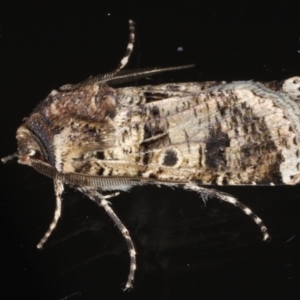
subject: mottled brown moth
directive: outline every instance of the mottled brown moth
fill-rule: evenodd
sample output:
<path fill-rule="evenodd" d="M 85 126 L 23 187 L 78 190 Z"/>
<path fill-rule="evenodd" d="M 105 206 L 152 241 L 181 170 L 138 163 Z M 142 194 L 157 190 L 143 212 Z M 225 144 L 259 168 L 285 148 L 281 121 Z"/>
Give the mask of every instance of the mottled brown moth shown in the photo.
<path fill-rule="evenodd" d="M 111 86 L 167 71 L 186 68 L 191 66 L 156 69 L 128 71 L 123 71 L 133 50 L 134 38 L 134 23 L 130 20 L 130 34 L 126 53 L 119 65 L 113 72 L 91 78 L 78 84 L 67 84 L 51 92 L 24 121 L 17 131 L 18 149 L 16 153 L 1 160 L 5 162 L 17 156 L 19 163 L 31 166 L 39 172 L 53 179 L 56 198 L 56 207 L 53 221 L 37 247 L 42 248 L 56 226 L 61 213 L 62 194 L 66 184 L 78 190 L 104 208 L 121 232 L 126 241 L 130 257 L 130 270 L 125 289 L 132 288 L 136 267 L 136 251 L 129 232 L 115 213 L 108 199 L 114 197 L 121 191 L 128 191 L 131 187 L 149 184 L 176 187 L 199 193 L 204 200 L 214 197 L 238 207 L 257 224 L 263 235 L 263 240 L 269 239 L 269 233 L 262 221 L 254 212 L 231 195 L 203 186 L 228 185 L 276 185 L 281 184 L 294 185 L 300 182 L 299 146 L 300 142 L 300 110 L 298 101 L 300 100 L 300 77 L 291 78 L 280 82 L 258 83 L 250 81 L 224 82 L 195 82 L 115 88 Z"/>

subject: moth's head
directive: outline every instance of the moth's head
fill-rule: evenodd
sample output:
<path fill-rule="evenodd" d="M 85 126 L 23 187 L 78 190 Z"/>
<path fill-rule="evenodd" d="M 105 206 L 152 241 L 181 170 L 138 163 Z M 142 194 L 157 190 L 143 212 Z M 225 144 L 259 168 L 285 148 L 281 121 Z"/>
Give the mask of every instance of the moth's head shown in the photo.
<path fill-rule="evenodd" d="M 27 165 L 32 166 L 32 159 L 38 160 L 43 162 L 47 162 L 47 156 L 43 147 L 35 136 L 26 126 L 23 125 L 18 128 L 16 136 L 18 145 L 17 152 L 10 155 L 1 159 L 2 162 L 5 163 L 15 158 L 18 158 L 18 162 L 22 164 L 26 164 Z"/>
<path fill-rule="evenodd" d="M 30 131 L 27 127 L 22 125 L 18 128 L 16 136 L 18 145 L 17 155 L 18 159 L 18 162 L 22 164 L 31 165 L 31 159 L 37 159 L 42 161 L 47 162 L 48 158 L 48 154 L 47 154 L 41 141 L 36 137 L 34 133 Z"/>

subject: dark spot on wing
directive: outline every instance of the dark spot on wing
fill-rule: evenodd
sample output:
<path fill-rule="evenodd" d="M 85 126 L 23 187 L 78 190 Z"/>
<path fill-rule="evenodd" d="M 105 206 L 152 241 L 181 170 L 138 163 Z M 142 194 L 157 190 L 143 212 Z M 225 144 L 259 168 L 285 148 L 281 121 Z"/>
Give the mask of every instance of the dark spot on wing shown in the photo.
<path fill-rule="evenodd" d="M 216 168 L 224 170 L 226 166 L 226 162 L 225 151 L 227 146 L 228 148 L 230 144 L 230 140 L 227 133 L 222 132 L 220 128 L 215 128 L 210 130 L 210 135 L 206 143 L 206 163 L 209 167 L 214 169 Z"/>
<path fill-rule="evenodd" d="M 96 155 L 97 159 L 103 160 L 105 158 L 104 153 L 103 151 L 97 151 Z"/>
<path fill-rule="evenodd" d="M 166 150 L 163 162 L 163 165 L 168 166 L 172 166 L 176 165 L 177 161 L 178 161 L 178 157 L 176 152 L 174 150 L 170 149 L 169 149 L 167 150 Z"/>
<path fill-rule="evenodd" d="M 157 106 L 153 106 L 152 108 L 151 106 L 151 112 L 154 117 L 159 117 L 160 116 L 160 112 L 158 107 Z"/>
<path fill-rule="evenodd" d="M 144 165 L 148 165 L 149 161 L 149 152 L 145 152 L 142 157 L 142 161 Z"/>

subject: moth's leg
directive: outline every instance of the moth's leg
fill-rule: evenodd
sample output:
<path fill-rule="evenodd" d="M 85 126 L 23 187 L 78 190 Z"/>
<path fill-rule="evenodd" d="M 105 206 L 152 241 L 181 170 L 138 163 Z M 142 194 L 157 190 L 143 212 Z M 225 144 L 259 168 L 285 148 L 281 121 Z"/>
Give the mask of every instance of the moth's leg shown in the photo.
<path fill-rule="evenodd" d="M 203 197 L 201 198 L 207 199 L 207 197 L 214 197 L 234 205 L 236 207 L 240 209 L 247 215 L 257 224 L 261 231 L 263 235 L 263 240 L 265 241 L 270 239 L 270 235 L 269 235 L 267 227 L 266 227 L 261 219 L 248 207 L 242 203 L 232 196 L 228 194 L 212 189 L 210 189 L 198 186 L 196 183 L 188 183 L 183 186 L 184 189 L 194 191 L 198 193 Z"/>
<path fill-rule="evenodd" d="M 126 66 L 132 53 L 134 44 L 135 36 L 135 23 L 131 20 L 129 20 L 129 38 L 125 55 L 124 56 L 117 67 L 112 73 L 116 74 Z"/>
<path fill-rule="evenodd" d="M 52 233 L 56 226 L 61 215 L 61 211 L 62 195 L 64 188 L 63 182 L 57 179 L 54 179 L 54 184 L 56 199 L 56 206 L 53 220 L 50 225 L 49 228 L 42 239 L 40 241 L 37 246 L 37 248 L 41 249 Z"/>
<path fill-rule="evenodd" d="M 111 203 L 107 199 L 117 196 L 120 193 L 115 193 L 107 195 L 103 195 L 96 191 L 81 190 L 84 194 L 88 196 L 91 200 L 95 201 L 99 206 L 102 206 L 118 228 L 121 232 L 127 244 L 128 252 L 130 256 L 130 269 L 126 285 L 125 286 L 124 291 L 132 288 L 133 284 L 136 267 L 136 252 L 135 247 L 131 238 L 129 232 L 122 222 L 114 212 L 111 207 Z"/>

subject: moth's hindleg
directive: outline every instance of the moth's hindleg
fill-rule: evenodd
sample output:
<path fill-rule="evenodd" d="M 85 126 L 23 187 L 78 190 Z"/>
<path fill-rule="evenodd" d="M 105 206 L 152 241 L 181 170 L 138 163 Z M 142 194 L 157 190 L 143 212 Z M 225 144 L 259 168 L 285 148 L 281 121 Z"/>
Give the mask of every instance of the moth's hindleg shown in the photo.
<path fill-rule="evenodd" d="M 37 246 L 38 249 L 41 249 L 52 233 L 53 231 L 56 227 L 61 214 L 62 194 L 64 190 L 64 187 L 63 182 L 57 179 L 54 179 L 54 184 L 56 199 L 56 206 L 53 220 L 50 225 L 49 228 L 40 241 Z"/>
<path fill-rule="evenodd" d="M 184 189 L 194 191 L 198 193 L 203 197 L 201 198 L 207 199 L 207 197 L 214 197 L 231 204 L 240 209 L 247 215 L 257 224 L 261 231 L 263 235 L 263 239 L 264 241 L 269 240 L 271 239 L 270 235 L 269 235 L 267 227 L 266 227 L 261 218 L 260 218 L 248 207 L 244 204 L 242 203 L 232 196 L 228 194 L 212 189 L 210 189 L 198 186 L 196 183 L 188 183 L 183 186 Z"/>
<path fill-rule="evenodd" d="M 90 199 L 94 201 L 100 206 L 102 206 L 118 228 L 121 232 L 123 236 L 125 239 L 130 257 L 130 269 L 127 281 L 125 286 L 124 291 L 133 288 L 134 274 L 135 276 L 136 266 L 136 252 L 135 247 L 131 238 L 128 230 L 122 222 L 114 212 L 112 208 L 111 209 L 111 204 L 107 199 L 117 196 L 119 193 L 115 193 L 107 195 L 103 195 L 96 191 L 84 191 L 82 190 Z"/>

